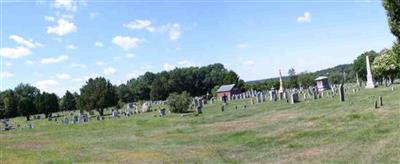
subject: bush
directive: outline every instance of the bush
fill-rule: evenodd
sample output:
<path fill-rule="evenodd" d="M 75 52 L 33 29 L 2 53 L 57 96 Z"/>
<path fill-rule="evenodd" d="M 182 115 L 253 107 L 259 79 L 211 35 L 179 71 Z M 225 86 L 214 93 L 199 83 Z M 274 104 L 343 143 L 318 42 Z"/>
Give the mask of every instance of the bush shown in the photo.
<path fill-rule="evenodd" d="M 170 111 L 174 113 L 183 113 L 188 111 L 191 101 L 191 99 L 189 93 L 185 91 L 185 92 L 180 93 L 182 94 L 174 93 L 170 94 L 167 99 L 167 103 L 170 108 Z"/>

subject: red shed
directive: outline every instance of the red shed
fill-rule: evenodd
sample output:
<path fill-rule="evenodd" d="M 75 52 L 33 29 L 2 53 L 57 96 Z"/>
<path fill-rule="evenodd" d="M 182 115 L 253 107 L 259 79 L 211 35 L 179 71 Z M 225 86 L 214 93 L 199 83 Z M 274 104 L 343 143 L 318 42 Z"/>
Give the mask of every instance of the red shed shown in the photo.
<path fill-rule="evenodd" d="M 217 97 L 220 99 L 222 99 L 223 96 L 227 96 L 228 97 L 236 93 L 234 93 L 235 91 L 235 84 L 230 84 L 228 85 L 222 85 L 217 91 Z"/>

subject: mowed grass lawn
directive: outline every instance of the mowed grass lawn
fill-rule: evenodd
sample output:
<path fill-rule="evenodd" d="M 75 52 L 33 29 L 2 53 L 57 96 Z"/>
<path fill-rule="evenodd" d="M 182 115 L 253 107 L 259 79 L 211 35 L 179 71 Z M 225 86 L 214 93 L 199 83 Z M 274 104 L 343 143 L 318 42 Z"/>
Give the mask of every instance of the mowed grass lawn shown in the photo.
<path fill-rule="evenodd" d="M 1 163 L 161 163 L 320 163 L 400 163 L 400 85 L 397 90 L 393 91 L 389 88 L 382 87 L 370 90 L 363 89 L 356 93 L 349 92 L 346 102 L 340 102 L 339 97 L 331 98 L 326 97 L 315 101 L 303 101 L 294 105 L 284 102 L 268 102 L 254 105 L 250 105 L 250 99 L 231 102 L 224 113 L 220 111 L 220 104 L 207 105 L 204 109 L 204 113 L 200 116 L 188 116 L 182 117 L 178 114 L 170 114 L 163 118 L 153 116 L 155 112 L 138 115 L 132 117 L 99 121 L 92 119 L 91 123 L 64 125 L 44 120 L 34 120 L 35 128 L 31 129 L 23 128 L 11 131 L 0 131 Z M 378 96 L 383 96 L 384 106 L 374 110 L 374 103 Z M 14 122 L 23 122 L 24 118 L 16 118 Z M 243 109 L 243 104 L 248 104 L 247 109 Z"/>

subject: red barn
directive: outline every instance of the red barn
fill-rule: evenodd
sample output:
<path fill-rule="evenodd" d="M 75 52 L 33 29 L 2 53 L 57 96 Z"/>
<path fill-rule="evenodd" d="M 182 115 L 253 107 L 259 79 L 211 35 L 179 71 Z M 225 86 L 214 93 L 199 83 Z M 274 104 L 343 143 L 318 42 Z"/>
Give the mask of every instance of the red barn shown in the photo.
<path fill-rule="evenodd" d="M 217 96 L 221 101 L 222 99 L 222 97 L 225 96 L 229 97 L 234 94 L 235 94 L 235 84 L 231 84 L 227 85 L 222 85 L 217 91 Z"/>

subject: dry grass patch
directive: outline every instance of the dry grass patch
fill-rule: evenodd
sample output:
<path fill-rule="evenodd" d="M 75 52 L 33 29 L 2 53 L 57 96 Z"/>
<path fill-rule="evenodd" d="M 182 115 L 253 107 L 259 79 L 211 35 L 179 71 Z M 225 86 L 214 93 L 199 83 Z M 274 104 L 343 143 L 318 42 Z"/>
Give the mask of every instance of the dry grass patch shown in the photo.
<path fill-rule="evenodd" d="M 45 147 L 49 145 L 49 143 L 44 141 L 23 141 L 25 142 L 21 142 L 16 144 L 8 145 L 7 148 L 16 149 L 32 149 L 30 150 L 36 149 L 40 149 Z"/>

